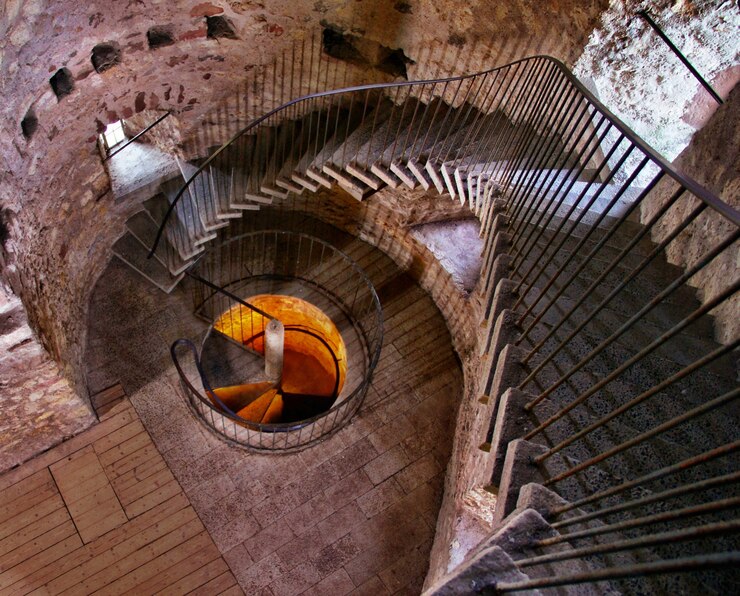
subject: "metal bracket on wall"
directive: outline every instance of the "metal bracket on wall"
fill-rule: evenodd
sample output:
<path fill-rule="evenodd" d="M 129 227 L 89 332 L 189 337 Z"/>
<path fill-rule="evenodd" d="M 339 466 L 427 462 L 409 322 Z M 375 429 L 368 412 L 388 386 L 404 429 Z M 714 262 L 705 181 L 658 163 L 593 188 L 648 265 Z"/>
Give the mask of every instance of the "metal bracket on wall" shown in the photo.
<path fill-rule="evenodd" d="M 688 60 L 652 18 L 649 14 L 647 10 L 643 9 L 634 13 L 638 16 L 642 17 L 666 44 L 688 69 L 692 74 L 710 94 L 719 104 L 724 104 L 723 100 L 711 86 Z"/>

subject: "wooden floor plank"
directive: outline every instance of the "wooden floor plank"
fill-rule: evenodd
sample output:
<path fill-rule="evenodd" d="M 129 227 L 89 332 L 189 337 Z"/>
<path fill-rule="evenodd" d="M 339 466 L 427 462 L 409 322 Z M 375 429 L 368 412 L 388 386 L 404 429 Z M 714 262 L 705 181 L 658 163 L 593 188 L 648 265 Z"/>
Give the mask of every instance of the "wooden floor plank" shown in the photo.
<path fill-rule="evenodd" d="M 100 571 L 74 586 L 69 590 L 69 594 L 90 593 L 105 589 L 106 593 L 111 591 L 107 589 L 113 582 L 117 582 L 135 570 L 197 535 L 204 528 L 193 512 L 193 519 L 154 541 L 136 550 L 126 557 L 108 562 Z"/>
<path fill-rule="evenodd" d="M 189 509 L 187 501 L 184 497 L 178 496 L 128 523 L 115 529 L 82 548 L 72 552 L 56 563 L 54 567 L 40 570 L 27 580 L 28 592 L 46 585 L 45 593 L 56 593 L 78 582 L 103 567 L 96 567 L 99 563 L 104 567 L 106 559 L 111 561 L 125 556 L 156 539 L 177 522 L 179 512 Z"/>
<path fill-rule="evenodd" d="M 96 410 L 114 401 L 119 400 L 125 397 L 125 393 L 120 383 L 118 383 L 97 393 L 91 397 L 91 402 Z"/>
<path fill-rule="evenodd" d="M 231 574 L 228 566 L 222 557 L 219 554 L 216 558 L 173 583 L 169 585 L 159 593 L 165 593 L 171 596 L 182 596 L 226 573 Z"/>
<path fill-rule="evenodd" d="M 128 406 L 128 400 L 124 399 L 117 400 L 100 407 L 96 412 L 100 421 L 104 421 L 125 410 Z"/>
<path fill-rule="evenodd" d="M 134 582 L 132 586 L 124 593 L 134 596 L 141 594 L 152 594 L 164 589 L 184 576 L 221 556 L 205 530 L 198 535 L 141 567 L 134 572 L 136 579 L 131 579 L 111 588 L 119 591 L 111 593 L 121 594 L 121 585 L 127 586 Z"/>
<path fill-rule="evenodd" d="M 60 495 L 56 493 L 39 503 L 36 507 L 27 510 L 14 518 L 6 521 L 0 528 L 0 545 L 4 544 L 5 541 L 22 532 L 26 527 L 36 523 L 43 518 L 60 509 L 64 509 L 64 504 Z"/>
<path fill-rule="evenodd" d="M 79 515 L 73 517 L 79 533 L 85 543 L 88 543 L 101 536 L 113 529 L 128 522 L 128 518 L 122 508 L 120 503 L 111 488 L 110 491 L 101 490 L 101 493 L 109 492 L 110 496 L 106 499 L 101 498 L 99 506 Z"/>
<path fill-rule="evenodd" d="M 73 522 L 69 520 L 52 529 L 33 540 L 32 540 L 0 557 L 0 578 L 2 574 L 18 564 L 32 557 L 39 552 L 54 545 L 68 537 L 77 533 Z M 2 585 L 2 581 L 0 579 L 0 585 Z"/>
<path fill-rule="evenodd" d="M 140 499 L 174 481 L 174 476 L 166 466 L 158 472 L 125 489 L 119 489 L 116 491 L 121 501 L 124 505 L 130 504 L 139 499 Z"/>
<path fill-rule="evenodd" d="M 138 419 L 135 420 L 100 439 L 94 442 L 92 446 L 99 456 L 109 450 L 146 431 Z"/>
<path fill-rule="evenodd" d="M 20 563 L 6 572 L 0 575 L 0 591 L 4 591 L 6 588 L 12 589 L 13 584 L 23 581 L 24 578 L 31 574 L 37 569 L 43 568 L 52 565 L 67 553 L 82 546 L 82 542 L 78 534 L 75 533 L 62 540 Z"/>
<path fill-rule="evenodd" d="M 154 445 L 151 442 L 138 450 L 118 460 L 110 465 L 103 465 L 108 477 L 112 480 L 130 472 L 139 466 L 153 459 L 161 459 L 161 456 Z"/>
<path fill-rule="evenodd" d="M 37 506 L 46 499 L 53 498 L 58 492 L 54 483 L 50 476 L 46 482 L 28 494 L 19 497 L 13 501 L 0 507 L 0 527 L 17 517 L 23 515 L 30 509 Z"/>
<path fill-rule="evenodd" d="M 114 528 L 126 523 L 128 519 L 107 477 L 95 451 L 91 450 L 77 457 L 59 463 L 51 467 L 52 474 L 72 518 L 83 541 L 87 543 L 101 536 Z"/>
<path fill-rule="evenodd" d="M 4 539 L 0 541 L 0 556 L 4 555 L 32 540 L 70 519 L 66 509 L 63 505 L 50 513 L 28 525 Z"/>
<path fill-rule="evenodd" d="M 180 485 L 174 478 L 162 487 L 151 492 L 139 499 L 125 506 L 125 511 L 130 519 L 142 514 L 160 503 L 182 492 Z"/>
<path fill-rule="evenodd" d="M 100 461 L 105 466 L 113 465 L 112 464 L 137 450 L 150 444 L 151 440 L 149 436 L 146 432 L 141 432 L 133 437 L 113 447 L 100 455 Z"/>
<path fill-rule="evenodd" d="M 244 594 L 243 590 L 237 585 L 233 586 L 219 593 L 219 596 L 243 596 Z"/>
<path fill-rule="evenodd" d="M 111 481 L 116 492 L 120 497 L 122 493 L 139 483 L 144 481 L 163 470 L 168 468 L 166 462 L 160 457 L 155 457 L 141 464 L 135 468 Z"/>
<path fill-rule="evenodd" d="M 211 594 L 239 588 L 232 573 L 164 460 L 119 387 L 99 397 L 99 405 L 113 404 L 112 413 L 108 419 L 0 478 L 0 593 L 5 596 L 35 593 L 50 595 L 63 594 L 86 594 L 98 591 L 103 594 L 146 593 L 185 594 L 199 587 Z"/>
<path fill-rule="evenodd" d="M 64 458 L 90 445 L 95 441 L 131 421 L 135 415 L 133 409 L 127 400 L 128 405 L 124 411 L 98 424 L 31 460 L 17 468 L 0 476 L 0 492 L 13 485 L 46 468 Z"/>
<path fill-rule="evenodd" d="M 44 468 L 10 486 L 4 490 L 0 491 L 0 504 L 6 506 L 18 499 L 23 497 L 42 487 L 46 484 L 52 482 L 52 479 L 47 468 Z"/>
<path fill-rule="evenodd" d="M 90 449 L 71 460 L 68 458 L 50 467 L 53 476 L 57 486 L 66 501 L 75 500 L 73 497 L 79 498 L 88 493 L 81 493 L 80 487 L 90 480 L 100 475 L 103 470 L 99 460 L 95 452 L 90 447 Z"/>
<path fill-rule="evenodd" d="M 210 596 L 221 593 L 237 585 L 236 580 L 230 570 L 229 570 L 203 585 L 187 593 L 193 596 Z"/>

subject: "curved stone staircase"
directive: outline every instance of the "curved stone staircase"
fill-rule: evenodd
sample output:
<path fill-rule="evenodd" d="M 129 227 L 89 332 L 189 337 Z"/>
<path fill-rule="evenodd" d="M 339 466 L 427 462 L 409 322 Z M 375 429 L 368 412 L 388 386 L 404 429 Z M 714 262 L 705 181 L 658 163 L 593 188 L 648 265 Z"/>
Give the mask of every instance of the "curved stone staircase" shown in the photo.
<path fill-rule="evenodd" d="M 738 267 L 711 269 L 737 252 L 740 223 L 738 213 L 667 165 L 603 107 L 558 62 L 535 57 L 487 73 L 438 81 L 379 85 L 312 96 L 275 110 L 197 164 L 181 164 L 186 187 L 170 182 L 127 223 L 128 233 L 113 247 L 116 254 L 165 291 L 170 292 L 228 222 L 264 207 L 290 209 L 291 196 L 338 186 L 360 202 L 382 188 L 421 188 L 467 205 L 480 221 L 484 252 L 477 294 L 482 300 L 479 371 L 468 383 L 479 390 L 480 400 L 470 432 L 478 433 L 483 462 L 476 481 L 496 494 L 496 513 L 491 535 L 449 575 L 429 583 L 430 594 L 459 594 L 496 587 L 500 592 L 543 589 L 589 593 L 733 592 L 737 590 L 738 532 L 738 337 L 715 341 L 715 314 L 737 303 Z M 683 263 L 675 251 L 703 229 L 717 231 Z M 726 282 L 714 293 L 697 292 L 698 276 L 725 271 Z M 454 536 L 438 532 L 437 541 L 451 542 Z M 269 416 L 269 405 L 254 416 Z"/>

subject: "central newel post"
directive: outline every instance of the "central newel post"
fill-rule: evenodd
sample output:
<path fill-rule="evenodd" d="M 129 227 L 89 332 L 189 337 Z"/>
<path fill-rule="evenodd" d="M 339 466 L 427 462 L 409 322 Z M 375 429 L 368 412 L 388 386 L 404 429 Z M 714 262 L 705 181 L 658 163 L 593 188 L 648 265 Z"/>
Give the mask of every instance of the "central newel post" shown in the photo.
<path fill-rule="evenodd" d="M 265 374 L 272 382 L 279 382 L 282 376 L 283 368 L 284 340 L 284 326 L 278 319 L 271 319 L 268 323 L 265 329 Z"/>

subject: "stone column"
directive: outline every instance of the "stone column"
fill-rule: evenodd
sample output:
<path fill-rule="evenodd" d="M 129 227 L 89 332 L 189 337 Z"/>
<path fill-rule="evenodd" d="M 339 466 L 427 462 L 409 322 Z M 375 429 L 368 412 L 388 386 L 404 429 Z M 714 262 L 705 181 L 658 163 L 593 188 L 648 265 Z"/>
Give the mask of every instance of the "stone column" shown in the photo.
<path fill-rule="evenodd" d="M 282 323 L 276 319 L 272 319 L 268 323 L 265 329 L 265 375 L 272 381 L 276 382 L 281 379 L 283 367 L 284 337 L 284 327 Z"/>

